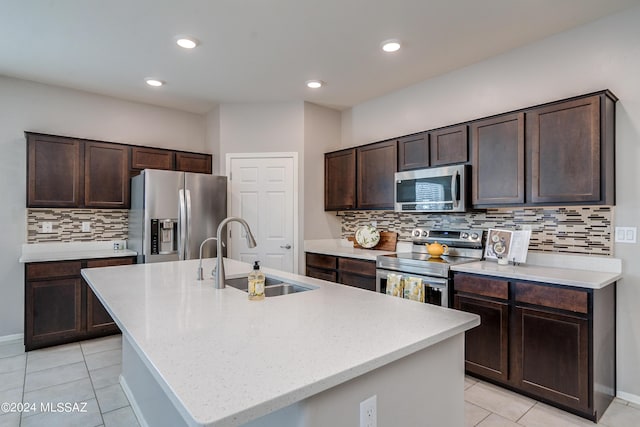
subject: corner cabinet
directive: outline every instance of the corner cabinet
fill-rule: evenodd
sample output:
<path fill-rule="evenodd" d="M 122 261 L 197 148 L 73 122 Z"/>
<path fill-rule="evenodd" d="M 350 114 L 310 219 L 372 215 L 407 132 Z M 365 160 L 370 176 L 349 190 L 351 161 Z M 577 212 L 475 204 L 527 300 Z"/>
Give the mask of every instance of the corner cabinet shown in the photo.
<path fill-rule="evenodd" d="M 80 275 L 80 269 L 85 268 L 134 264 L 135 257 L 124 257 L 95 260 L 79 260 L 27 263 L 25 269 L 25 350 L 29 351 L 40 348 L 118 333 L 118 328 L 100 302 Z"/>
<path fill-rule="evenodd" d="M 453 284 L 454 308 L 479 314 L 482 319 L 479 327 L 466 332 L 465 367 L 469 373 L 502 385 L 594 421 L 600 418 L 614 398 L 616 388 L 615 363 L 615 283 L 600 289 L 589 289 L 468 274 L 455 272 Z"/>
<path fill-rule="evenodd" d="M 372 291 L 376 291 L 376 266 L 375 261 L 371 261 L 323 254 L 312 253 L 306 252 L 306 275 L 315 278 L 325 280 Z"/>
<path fill-rule="evenodd" d="M 392 140 L 325 154 L 325 185 L 324 189 L 325 205 L 325 211 L 363 209 L 394 209 L 394 175 L 397 170 L 397 140 Z"/>
<path fill-rule="evenodd" d="M 324 194 L 325 208 L 326 211 L 355 209 L 356 205 L 356 149 L 348 149 L 325 154 Z"/>

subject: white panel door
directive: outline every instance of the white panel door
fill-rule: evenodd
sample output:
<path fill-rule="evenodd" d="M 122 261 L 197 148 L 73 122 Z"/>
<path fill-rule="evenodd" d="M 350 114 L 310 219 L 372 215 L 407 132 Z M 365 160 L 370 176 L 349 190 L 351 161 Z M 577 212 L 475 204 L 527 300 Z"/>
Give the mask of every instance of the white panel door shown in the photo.
<path fill-rule="evenodd" d="M 228 231 L 228 257 L 250 263 L 258 260 L 264 266 L 290 272 L 294 272 L 294 159 L 290 157 L 230 157 L 230 215 L 240 217 L 247 221 L 257 241 L 256 248 L 247 248 L 244 231 L 240 224 L 234 222 Z"/>

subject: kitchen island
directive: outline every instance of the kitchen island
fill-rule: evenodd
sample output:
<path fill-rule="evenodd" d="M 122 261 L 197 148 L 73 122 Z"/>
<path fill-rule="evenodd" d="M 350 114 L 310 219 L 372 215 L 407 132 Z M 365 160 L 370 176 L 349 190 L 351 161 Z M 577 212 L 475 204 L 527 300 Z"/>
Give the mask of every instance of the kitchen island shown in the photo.
<path fill-rule="evenodd" d="M 249 301 L 246 293 L 235 288 L 215 289 L 212 278 L 196 281 L 197 260 L 83 270 L 82 274 L 123 332 L 123 366 L 121 382 L 142 425 L 237 426 L 359 426 L 360 402 L 377 395 L 377 425 L 433 425 L 462 426 L 464 419 L 464 331 L 479 325 L 479 316 L 265 268 L 264 272 L 269 276 L 314 289 L 303 292 L 266 298 L 262 301 Z M 251 269 L 250 264 L 224 259 L 228 278 L 245 276 Z M 214 259 L 203 260 L 205 273 L 212 271 Z"/>

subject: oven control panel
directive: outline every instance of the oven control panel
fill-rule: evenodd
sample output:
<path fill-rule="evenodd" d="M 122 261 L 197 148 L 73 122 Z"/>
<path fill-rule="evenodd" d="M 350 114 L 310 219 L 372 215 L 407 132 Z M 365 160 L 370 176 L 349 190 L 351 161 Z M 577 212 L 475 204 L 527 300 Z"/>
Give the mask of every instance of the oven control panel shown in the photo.
<path fill-rule="evenodd" d="M 430 229 L 420 228 L 416 228 L 412 231 L 412 235 L 414 242 L 422 243 L 436 241 L 447 243 L 475 243 L 482 244 L 484 234 L 484 230 L 480 229 L 456 230 Z"/>

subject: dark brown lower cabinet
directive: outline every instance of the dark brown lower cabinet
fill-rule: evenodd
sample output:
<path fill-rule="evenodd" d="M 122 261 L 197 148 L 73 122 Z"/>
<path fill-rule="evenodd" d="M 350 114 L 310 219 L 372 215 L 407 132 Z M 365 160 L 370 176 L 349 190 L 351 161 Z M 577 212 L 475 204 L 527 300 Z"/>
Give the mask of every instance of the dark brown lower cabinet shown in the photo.
<path fill-rule="evenodd" d="M 27 303 L 25 311 L 25 342 L 28 350 L 40 347 L 37 343 L 58 342 L 66 342 L 83 332 L 82 284 L 80 278 L 64 278 L 66 279 L 47 280 L 27 282 L 26 297 Z M 28 344 L 35 343 L 33 347 Z"/>
<path fill-rule="evenodd" d="M 104 307 L 80 275 L 80 269 L 102 266 L 133 264 L 136 259 L 132 257 L 93 260 L 82 260 L 28 263 L 25 267 L 25 347 L 26 351 L 118 333 L 119 329 Z"/>
<path fill-rule="evenodd" d="M 465 370 L 486 377 L 504 381 L 508 380 L 508 350 L 509 346 L 508 327 L 508 317 L 509 307 L 508 302 L 494 301 L 482 297 L 454 295 L 454 308 L 479 315 L 481 319 L 481 325 L 466 332 L 465 339 Z"/>
<path fill-rule="evenodd" d="M 584 317 L 553 313 L 539 308 L 515 307 L 514 314 L 514 335 L 515 359 L 520 363 L 514 371 L 514 379 L 521 389 L 563 405 L 585 411 L 589 411 L 589 358 L 588 319 Z"/>
<path fill-rule="evenodd" d="M 600 418 L 615 396 L 616 385 L 615 352 L 615 283 L 600 289 L 577 288 L 543 283 L 518 281 L 456 272 L 453 283 L 454 308 L 478 314 L 482 325 L 466 332 L 465 345 L 465 367 L 468 373 L 522 393 L 594 421 Z"/>
<path fill-rule="evenodd" d="M 312 253 L 306 252 L 306 274 L 307 276 L 369 290 L 375 291 L 376 287 L 375 266 L 375 261 L 370 261 L 344 257 Z"/>

